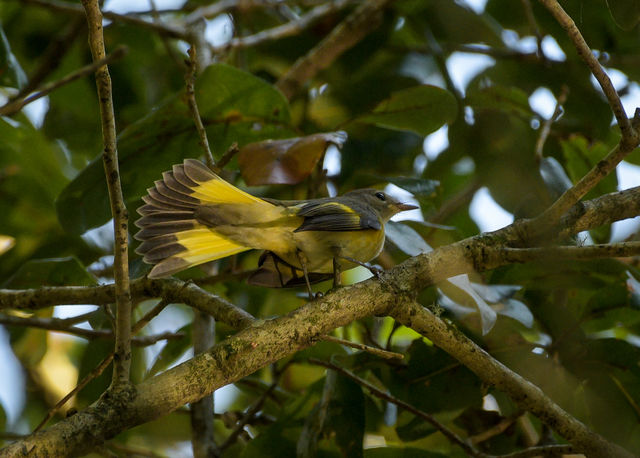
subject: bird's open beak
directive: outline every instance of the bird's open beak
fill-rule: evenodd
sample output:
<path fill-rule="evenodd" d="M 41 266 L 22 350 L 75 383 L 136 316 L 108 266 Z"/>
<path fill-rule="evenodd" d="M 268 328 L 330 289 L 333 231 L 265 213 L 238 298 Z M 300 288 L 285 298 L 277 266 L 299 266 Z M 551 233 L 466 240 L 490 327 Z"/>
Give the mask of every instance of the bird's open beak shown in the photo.
<path fill-rule="evenodd" d="M 397 207 L 399 211 L 404 211 L 418 209 L 419 207 L 415 205 L 404 203 L 400 203 L 396 204 L 396 209 Z"/>

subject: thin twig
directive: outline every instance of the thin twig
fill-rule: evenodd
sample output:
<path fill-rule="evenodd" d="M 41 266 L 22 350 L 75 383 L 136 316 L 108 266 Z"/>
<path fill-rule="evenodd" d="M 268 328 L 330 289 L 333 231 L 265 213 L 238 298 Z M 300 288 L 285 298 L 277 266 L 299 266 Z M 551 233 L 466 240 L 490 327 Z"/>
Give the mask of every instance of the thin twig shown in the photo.
<path fill-rule="evenodd" d="M 48 422 L 71 398 L 85 387 L 89 383 L 96 378 L 100 376 L 113 360 L 114 356 L 114 352 L 112 352 L 104 358 L 100 364 L 89 373 L 65 396 L 52 408 L 47 413 L 45 417 L 36 427 L 33 432 L 36 432 L 43 428 Z"/>
<path fill-rule="evenodd" d="M 294 35 L 300 33 L 322 17 L 340 10 L 354 0 L 335 0 L 320 5 L 312 9 L 305 14 L 296 19 L 279 26 L 270 29 L 264 30 L 252 35 L 232 39 L 228 44 L 218 47 L 212 48 L 212 52 L 219 53 L 229 48 L 240 49 L 258 45 L 262 43 L 279 39 Z"/>
<path fill-rule="evenodd" d="M 108 339 L 113 338 L 113 332 L 107 329 L 87 329 L 69 325 L 62 320 L 55 318 L 25 317 L 20 317 L 4 315 L 0 314 L 0 324 L 14 326 L 30 327 L 69 334 L 85 338 L 89 340 L 100 339 Z M 144 346 L 151 345 L 160 340 L 177 338 L 182 336 L 178 334 L 165 333 L 151 336 L 134 337 L 131 342 L 137 346 Z"/>
<path fill-rule="evenodd" d="M 504 418 L 496 424 L 489 428 L 479 433 L 469 437 L 468 440 L 470 444 L 475 445 L 488 440 L 492 438 L 501 434 L 518 420 L 524 413 L 520 411 L 508 417 Z"/>
<path fill-rule="evenodd" d="M 308 361 L 313 364 L 319 365 L 334 370 L 364 387 L 373 395 L 393 404 L 425 420 L 437 429 L 452 442 L 459 446 L 470 456 L 474 457 L 479 456 L 479 452 L 461 438 L 453 431 L 448 428 L 437 420 L 431 415 L 416 408 L 412 405 L 405 402 L 385 392 L 348 370 L 331 362 L 320 360 L 313 358 L 309 358 Z"/>
<path fill-rule="evenodd" d="M 176 53 L 176 51 L 170 42 L 169 37 L 165 34 L 160 34 L 160 38 L 167 53 L 167 54 L 176 65 L 176 66 L 182 70 L 184 70 L 185 65 L 184 60 L 179 57 Z M 151 8 L 151 15 L 155 24 L 163 25 L 163 21 L 160 15 L 156 5 L 155 0 L 148 0 Z"/>
<path fill-rule="evenodd" d="M 36 432 L 46 425 L 46 424 L 72 397 L 80 391 L 90 382 L 102 374 L 102 373 L 112 361 L 115 353 L 113 351 L 105 357 L 101 363 L 88 374 L 83 379 L 74 389 L 65 396 L 48 412 L 46 417 L 41 422 L 33 431 Z M 143 316 L 132 328 L 132 333 L 134 334 L 140 331 L 150 320 L 161 312 L 167 304 L 165 301 L 160 301 L 157 305 Z"/>
<path fill-rule="evenodd" d="M 186 75 L 185 74 L 186 88 L 186 92 L 187 102 L 199 136 L 199 143 L 205 154 L 205 158 L 207 165 L 211 170 L 218 171 L 209 144 L 206 131 L 201 118 L 199 112 L 195 95 L 195 76 L 197 64 L 196 48 L 193 44 L 188 51 L 189 58 Z"/>
<path fill-rule="evenodd" d="M 543 157 L 543 148 L 551 129 L 551 125 L 558 119 L 562 112 L 563 106 L 566 102 L 569 91 L 568 85 L 563 85 L 560 94 L 557 99 L 556 105 L 552 116 L 545 121 L 542 126 L 539 137 L 536 143 L 535 150 L 535 158 L 539 164 Z"/>
<path fill-rule="evenodd" d="M 375 355 L 387 359 L 403 359 L 404 355 L 398 353 L 385 350 L 362 344 L 353 342 L 328 335 L 324 335 L 319 337 L 319 339 L 324 341 L 337 343 L 342 345 L 347 346 L 361 350 Z"/>
<path fill-rule="evenodd" d="M 188 32 L 182 28 L 169 25 L 165 23 L 156 23 L 147 21 L 138 17 L 134 14 L 129 15 L 116 13 L 109 11 L 104 11 L 102 15 L 106 18 L 110 20 L 142 27 L 173 38 L 188 40 L 189 36 Z M 61 12 L 73 14 L 84 14 L 83 8 L 79 5 L 72 3 L 55 0 L 18 0 L 23 4 L 30 4 Z"/>
<path fill-rule="evenodd" d="M 87 65 L 75 71 L 68 74 L 59 80 L 48 83 L 37 89 L 33 94 L 24 96 L 9 102 L 0 108 L 0 116 L 10 116 L 20 111 L 26 105 L 38 99 L 47 95 L 57 89 L 80 78 L 87 76 L 93 73 L 99 68 L 122 58 L 128 51 L 126 46 L 119 46 L 110 54 L 104 58 Z"/>
<path fill-rule="evenodd" d="M 102 131 L 104 147 L 103 160 L 108 189 L 112 215 L 114 220 L 115 249 L 114 264 L 117 318 L 115 332 L 115 359 L 113 378 L 114 386 L 128 384 L 131 359 L 131 298 L 129 281 L 128 258 L 128 213 L 124 203 L 120 180 L 116 142 L 116 131 L 113 104 L 111 80 L 107 66 L 104 65 L 96 70 L 96 79 L 102 124 Z M 87 16 L 89 34 L 89 42 L 94 62 L 106 58 L 102 23 L 103 19 L 100 9 L 98 0 L 81 0 Z"/>
<path fill-rule="evenodd" d="M 543 38 L 534 15 L 530 0 L 521 0 L 521 2 L 531 29 L 536 38 L 537 46 L 537 51 L 538 57 L 544 61 L 546 61 L 546 57 L 543 50 L 542 44 Z"/>
<path fill-rule="evenodd" d="M 241 419 L 237 422 L 233 430 L 220 447 L 221 452 L 226 449 L 235 442 L 239 435 L 241 434 L 245 427 L 259 411 L 270 394 L 277 386 L 279 379 L 276 379 L 269 387 L 251 406 L 245 413 Z"/>
<path fill-rule="evenodd" d="M 29 77 L 29 81 L 15 96 L 11 98 L 11 101 L 23 98 L 32 92 L 52 73 L 57 69 L 68 51 L 70 50 L 76 39 L 85 28 L 85 20 L 83 16 L 78 15 L 65 29 L 60 35 L 56 35 L 47 47 L 38 62 L 38 66 Z"/>
<path fill-rule="evenodd" d="M 223 155 L 217 163 L 218 170 L 222 170 L 231 160 L 239 151 L 238 142 L 233 142 L 232 144 Z"/>
<path fill-rule="evenodd" d="M 391 0 L 370 0 L 363 3 L 344 20 L 333 29 L 323 40 L 304 56 L 297 60 L 289 70 L 277 81 L 276 86 L 288 99 L 292 99 L 294 95 L 298 92 L 305 82 L 311 79 L 320 71 L 326 68 L 342 54 L 361 40 L 379 24 L 381 19 L 381 12 Z"/>
<path fill-rule="evenodd" d="M 612 244 L 602 244 L 583 246 L 566 246 L 523 248 L 495 247 L 496 255 L 508 262 L 519 263 L 547 259 L 585 259 L 614 258 L 636 256 L 640 255 L 640 242 L 623 242 Z"/>
<path fill-rule="evenodd" d="M 611 81 L 590 49 L 572 19 L 564 10 L 556 0 L 539 0 L 551 13 L 565 30 L 572 41 L 578 53 L 585 62 L 600 85 L 617 120 L 622 136 L 620 142 L 605 158 L 600 161 L 572 187 L 566 191 L 546 210 L 541 215 L 530 222 L 529 227 L 532 233 L 544 233 L 552 226 L 574 205 L 606 176 L 613 171 L 622 160 L 637 147 L 640 142 L 640 135 L 637 130 L 640 125 L 640 109 L 636 109 L 632 122 L 628 119 L 619 97 Z"/>
<path fill-rule="evenodd" d="M 567 34 L 573 43 L 580 57 L 584 60 L 601 87 L 615 116 L 621 131 L 623 139 L 633 139 L 637 142 L 638 135 L 634 130 L 625 112 L 624 108 L 616 91 L 611 81 L 586 42 L 583 37 L 572 18 L 567 14 L 557 0 L 539 0 L 550 12 L 565 30 Z"/>

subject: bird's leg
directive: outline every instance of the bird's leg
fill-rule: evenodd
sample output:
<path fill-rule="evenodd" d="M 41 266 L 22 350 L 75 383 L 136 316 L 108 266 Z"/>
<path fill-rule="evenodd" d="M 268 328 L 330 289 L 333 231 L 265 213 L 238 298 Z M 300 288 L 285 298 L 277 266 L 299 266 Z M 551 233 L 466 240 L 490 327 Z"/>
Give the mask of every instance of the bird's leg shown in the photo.
<path fill-rule="evenodd" d="M 341 266 L 339 265 L 337 257 L 333 257 L 333 276 L 334 274 L 333 288 L 337 288 L 341 286 Z"/>
<path fill-rule="evenodd" d="M 308 273 L 306 255 L 297 249 L 296 254 L 302 268 L 310 300 L 312 300 L 315 298 L 311 288 Z"/>
<path fill-rule="evenodd" d="M 368 263 L 359 261 L 353 258 L 345 256 L 339 256 L 342 258 L 348 261 L 358 265 L 364 267 L 369 270 L 376 279 L 380 279 L 383 270 L 379 268 Z"/>

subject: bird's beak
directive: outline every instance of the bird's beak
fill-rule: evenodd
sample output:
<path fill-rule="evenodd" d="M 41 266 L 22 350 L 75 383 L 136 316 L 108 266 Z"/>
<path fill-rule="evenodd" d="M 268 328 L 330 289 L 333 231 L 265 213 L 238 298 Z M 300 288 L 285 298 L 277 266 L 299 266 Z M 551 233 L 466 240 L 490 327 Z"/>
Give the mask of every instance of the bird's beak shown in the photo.
<path fill-rule="evenodd" d="M 412 210 L 420 208 L 419 207 L 415 205 L 404 203 L 399 203 L 395 205 L 397 206 L 395 207 L 399 210 L 397 211 L 405 211 Z"/>

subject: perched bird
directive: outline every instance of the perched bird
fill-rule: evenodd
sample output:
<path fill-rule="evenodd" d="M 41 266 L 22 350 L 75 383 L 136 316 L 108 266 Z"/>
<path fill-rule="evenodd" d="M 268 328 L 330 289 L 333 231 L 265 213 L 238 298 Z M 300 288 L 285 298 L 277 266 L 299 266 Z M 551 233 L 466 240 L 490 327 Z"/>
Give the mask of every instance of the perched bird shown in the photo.
<path fill-rule="evenodd" d="M 142 242 L 136 252 L 142 255 L 145 262 L 155 265 L 149 274 L 149 278 L 165 277 L 196 265 L 222 258 L 251 249 L 266 250 L 260 260 L 260 268 L 249 278 L 250 283 L 273 287 L 281 287 L 305 284 L 311 296 L 310 284 L 334 276 L 335 283 L 339 284 L 340 271 L 365 263 L 375 258 L 382 250 L 385 238 L 384 224 L 396 213 L 418 207 L 399 202 L 383 192 L 372 189 L 354 190 L 339 197 L 292 201 L 258 198 L 239 189 L 217 176 L 198 160 L 186 159 L 183 164 L 173 166 L 173 170 L 165 172 L 143 198 L 145 204 L 138 209 L 141 217 L 135 224 L 141 229 L 134 237 Z"/>

